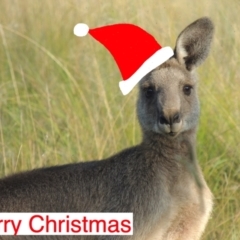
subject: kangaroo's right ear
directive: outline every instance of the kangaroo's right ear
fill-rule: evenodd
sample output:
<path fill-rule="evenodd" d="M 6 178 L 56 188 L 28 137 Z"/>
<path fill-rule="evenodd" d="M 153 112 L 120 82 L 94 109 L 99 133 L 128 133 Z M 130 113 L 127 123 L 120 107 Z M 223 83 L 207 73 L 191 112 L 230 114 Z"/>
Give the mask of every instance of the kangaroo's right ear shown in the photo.
<path fill-rule="evenodd" d="M 205 17 L 197 20 L 191 24 L 182 31 L 178 37 L 176 44 L 175 51 L 175 56 L 179 63 L 185 65 L 186 69 L 190 71 L 197 67 L 207 58 L 209 51 L 213 35 L 214 30 L 214 26 L 212 22 L 209 18 Z"/>

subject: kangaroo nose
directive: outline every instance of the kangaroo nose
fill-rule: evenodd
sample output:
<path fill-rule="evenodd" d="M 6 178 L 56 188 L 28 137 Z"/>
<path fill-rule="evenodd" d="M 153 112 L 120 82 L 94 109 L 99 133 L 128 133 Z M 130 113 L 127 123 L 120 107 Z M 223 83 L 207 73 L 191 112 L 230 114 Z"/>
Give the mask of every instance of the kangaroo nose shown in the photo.
<path fill-rule="evenodd" d="M 178 112 L 176 112 L 172 114 L 164 114 L 162 113 L 160 117 L 160 123 L 162 124 L 166 124 L 171 125 L 175 123 L 179 123 L 181 119 L 180 117 L 180 113 Z"/>

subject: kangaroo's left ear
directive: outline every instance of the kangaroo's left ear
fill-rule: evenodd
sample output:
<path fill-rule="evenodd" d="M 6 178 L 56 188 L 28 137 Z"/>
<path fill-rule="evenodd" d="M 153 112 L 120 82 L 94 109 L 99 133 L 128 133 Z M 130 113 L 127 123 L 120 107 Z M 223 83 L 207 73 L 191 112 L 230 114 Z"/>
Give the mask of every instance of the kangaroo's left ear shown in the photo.
<path fill-rule="evenodd" d="M 175 56 L 180 64 L 185 65 L 186 69 L 190 71 L 197 67 L 207 58 L 210 48 L 214 31 L 214 26 L 212 22 L 209 18 L 205 17 L 197 20 L 191 24 L 182 31 L 178 37 L 176 44 L 175 51 Z"/>

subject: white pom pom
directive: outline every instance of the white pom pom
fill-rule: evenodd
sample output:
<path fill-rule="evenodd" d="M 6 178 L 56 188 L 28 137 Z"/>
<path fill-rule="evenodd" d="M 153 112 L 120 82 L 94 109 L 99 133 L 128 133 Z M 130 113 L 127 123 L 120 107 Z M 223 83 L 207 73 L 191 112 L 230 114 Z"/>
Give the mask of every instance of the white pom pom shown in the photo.
<path fill-rule="evenodd" d="M 76 24 L 73 30 L 74 34 L 79 37 L 81 37 L 86 36 L 89 31 L 89 29 L 88 25 L 87 25 L 83 23 L 80 23 Z"/>

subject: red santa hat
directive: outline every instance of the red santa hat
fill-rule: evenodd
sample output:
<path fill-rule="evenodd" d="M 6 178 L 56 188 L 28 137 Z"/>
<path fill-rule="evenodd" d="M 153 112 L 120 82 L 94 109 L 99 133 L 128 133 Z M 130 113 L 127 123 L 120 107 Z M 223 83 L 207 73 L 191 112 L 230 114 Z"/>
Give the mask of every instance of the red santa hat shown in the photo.
<path fill-rule="evenodd" d="M 81 37 L 86 36 L 88 33 L 94 38 L 106 47 L 112 55 L 116 62 L 118 66 L 122 76 L 123 80 L 119 82 L 119 86 L 123 94 L 124 95 L 128 94 L 141 79 L 148 73 L 169 59 L 174 54 L 172 49 L 169 47 L 162 47 L 155 39 L 155 38 L 144 30 L 137 26 L 132 24 L 123 23 L 111 25 L 90 29 L 87 25 L 83 23 L 78 23 L 74 28 L 74 35 Z"/>

